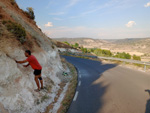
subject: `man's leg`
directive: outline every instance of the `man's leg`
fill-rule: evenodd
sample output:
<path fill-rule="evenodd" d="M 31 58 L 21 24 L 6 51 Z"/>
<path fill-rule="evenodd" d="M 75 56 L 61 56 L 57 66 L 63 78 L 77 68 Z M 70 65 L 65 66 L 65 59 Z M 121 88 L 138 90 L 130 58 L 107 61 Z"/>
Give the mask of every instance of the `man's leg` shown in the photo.
<path fill-rule="evenodd" d="M 41 85 L 41 89 L 43 89 L 43 80 L 41 76 L 41 73 L 38 78 L 39 78 Z"/>
<path fill-rule="evenodd" d="M 35 81 L 38 88 L 38 90 L 40 90 L 39 81 L 38 80 L 38 76 L 35 76 Z"/>

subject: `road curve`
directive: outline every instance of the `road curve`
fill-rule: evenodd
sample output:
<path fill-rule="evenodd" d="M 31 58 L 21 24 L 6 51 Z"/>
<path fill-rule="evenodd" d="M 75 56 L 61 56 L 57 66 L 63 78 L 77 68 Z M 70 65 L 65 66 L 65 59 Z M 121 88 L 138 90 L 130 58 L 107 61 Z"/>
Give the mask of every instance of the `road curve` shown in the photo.
<path fill-rule="evenodd" d="M 105 64 L 101 62 L 84 59 L 66 56 L 64 56 L 68 62 L 73 63 L 71 64 L 75 65 L 78 70 L 78 85 L 75 96 L 70 107 L 68 111 L 68 113 L 150 113 L 150 96 L 149 98 L 150 90 L 150 74 L 138 71 L 123 67 L 115 65 L 116 64 Z"/>

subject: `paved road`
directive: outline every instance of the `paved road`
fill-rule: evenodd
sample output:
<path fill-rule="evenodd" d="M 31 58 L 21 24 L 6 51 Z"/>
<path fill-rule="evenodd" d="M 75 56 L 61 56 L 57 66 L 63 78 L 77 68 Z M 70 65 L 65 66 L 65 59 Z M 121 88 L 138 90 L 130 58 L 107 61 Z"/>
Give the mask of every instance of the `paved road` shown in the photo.
<path fill-rule="evenodd" d="M 100 62 L 83 59 L 72 57 L 65 56 L 66 59 L 77 67 L 79 73 L 78 80 L 78 85 L 76 93 L 71 105 L 68 111 L 68 113 L 150 113 L 150 99 L 149 95 L 150 91 L 150 74 L 126 68 L 112 64 L 107 64 Z"/>

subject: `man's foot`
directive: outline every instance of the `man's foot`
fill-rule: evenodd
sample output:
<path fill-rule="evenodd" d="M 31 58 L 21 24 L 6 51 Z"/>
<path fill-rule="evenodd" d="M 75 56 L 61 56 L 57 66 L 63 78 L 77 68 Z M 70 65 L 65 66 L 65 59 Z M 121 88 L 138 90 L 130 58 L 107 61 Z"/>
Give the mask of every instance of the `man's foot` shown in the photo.
<path fill-rule="evenodd" d="M 41 87 L 41 90 L 45 89 L 45 87 Z"/>
<path fill-rule="evenodd" d="M 39 92 L 40 90 L 41 89 L 36 89 L 33 91 Z"/>

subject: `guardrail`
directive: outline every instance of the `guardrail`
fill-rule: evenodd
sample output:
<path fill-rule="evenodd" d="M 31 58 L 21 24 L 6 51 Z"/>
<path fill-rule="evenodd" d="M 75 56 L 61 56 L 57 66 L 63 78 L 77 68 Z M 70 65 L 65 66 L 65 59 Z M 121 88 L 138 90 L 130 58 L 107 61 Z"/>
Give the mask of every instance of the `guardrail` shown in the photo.
<path fill-rule="evenodd" d="M 138 64 L 143 64 L 144 66 L 144 71 L 146 71 L 146 66 L 149 65 L 150 65 L 150 62 L 146 62 L 134 60 L 124 59 L 119 58 L 107 57 L 97 57 L 101 59 L 112 60 L 121 61 L 125 63 L 126 62 Z"/>

